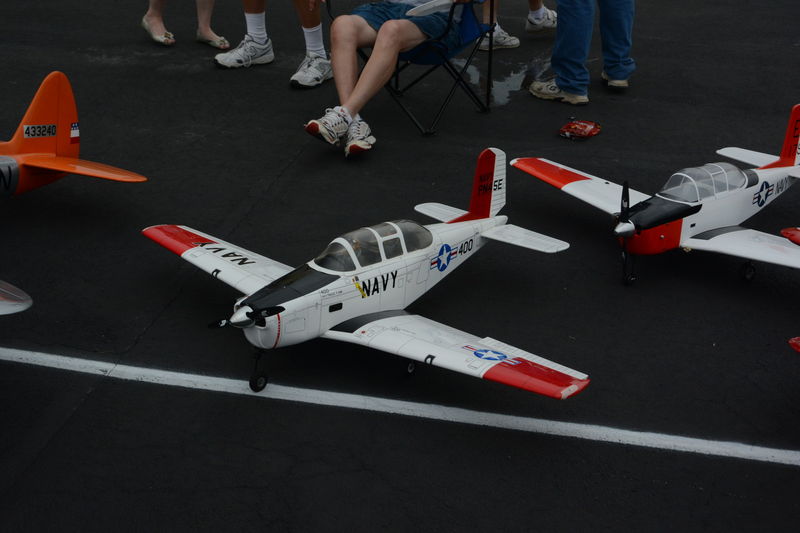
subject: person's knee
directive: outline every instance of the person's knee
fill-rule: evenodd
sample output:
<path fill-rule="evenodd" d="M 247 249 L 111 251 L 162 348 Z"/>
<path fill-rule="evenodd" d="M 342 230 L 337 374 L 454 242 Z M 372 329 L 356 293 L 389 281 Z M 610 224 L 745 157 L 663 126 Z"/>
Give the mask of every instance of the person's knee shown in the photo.
<path fill-rule="evenodd" d="M 357 27 L 353 15 L 343 15 L 335 18 L 331 25 L 331 29 L 330 30 L 332 43 L 337 43 L 353 42 L 357 40 Z"/>
<path fill-rule="evenodd" d="M 376 46 L 381 45 L 393 48 L 399 48 L 402 46 L 408 35 L 408 21 L 400 20 L 388 20 L 379 29 L 376 40 Z"/>

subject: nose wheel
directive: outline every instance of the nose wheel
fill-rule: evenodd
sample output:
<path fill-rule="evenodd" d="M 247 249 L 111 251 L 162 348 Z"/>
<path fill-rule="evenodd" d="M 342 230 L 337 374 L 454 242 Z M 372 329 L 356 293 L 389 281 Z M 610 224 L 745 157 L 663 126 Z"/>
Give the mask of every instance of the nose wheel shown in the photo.
<path fill-rule="evenodd" d="M 269 378 L 267 370 L 261 362 L 264 352 L 263 350 L 256 350 L 254 357 L 254 366 L 249 382 L 249 386 L 253 392 L 259 392 L 265 389 L 268 383 Z"/>
<path fill-rule="evenodd" d="M 622 276 L 623 284 L 627 286 L 633 285 L 637 278 L 635 272 L 635 259 L 633 255 L 626 250 L 622 250 Z"/>

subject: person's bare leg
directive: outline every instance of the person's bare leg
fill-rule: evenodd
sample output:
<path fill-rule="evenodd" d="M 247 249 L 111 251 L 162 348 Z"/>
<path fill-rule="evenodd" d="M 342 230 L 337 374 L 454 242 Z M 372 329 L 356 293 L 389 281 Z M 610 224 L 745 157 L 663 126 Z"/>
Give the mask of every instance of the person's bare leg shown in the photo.
<path fill-rule="evenodd" d="M 424 41 L 426 37 L 414 23 L 408 20 L 391 20 L 384 23 L 377 33 L 370 57 L 352 89 L 349 94 L 340 92 L 341 105 L 349 111 L 354 118 L 371 98 L 380 91 L 393 74 L 396 65 L 398 54 L 402 51 L 410 49 Z M 339 75 L 334 65 L 335 78 Z"/>
<path fill-rule="evenodd" d="M 197 18 L 198 22 L 197 31 L 197 39 L 219 42 L 221 37 L 213 31 L 210 25 L 215 2 L 215 0 L 196 0 Z"/>
<path fill-rule="evenodd" d="M 333 66 L 335 83 L 340 103 L 346 101 L 350 96 L 358 80 L 359 74 L 358 57 L 357 52 L 358 48 L 373 45 L 377 37 L 377 32 L 362 17 L 355 15 L 344 15 L 336 18 L 331 26 L 331 62 Z"/>
<path fill-rule="evenodd" d="M 150 0 L 148 9 L 142 20 L 143 27 L 150 33 L 153 39 L 168 45 L 173 44 L 175 41 L 171 34 L 166 28 L 163 19 L 163 15 L 165 0 Z"/>

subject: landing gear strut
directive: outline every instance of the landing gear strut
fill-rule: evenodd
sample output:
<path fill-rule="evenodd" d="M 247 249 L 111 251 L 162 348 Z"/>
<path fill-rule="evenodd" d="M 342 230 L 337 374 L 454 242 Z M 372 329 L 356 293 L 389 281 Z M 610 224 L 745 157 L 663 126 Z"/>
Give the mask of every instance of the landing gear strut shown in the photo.
<path fill-rule="evenodd" d="M 261 360 L 264 355 L 264 350 L 257 349 L 254 356 L 254 367 L 249 382 L 250 389 L 254 392 L 259 392 L 265 389 L 268 383 L 268 378 L 269 378 L 267 370 L 262 367 Z"/>
<path fill-rule="evenodd" d="M 622 250 L 623 285 L 629 286 L 633 284 L 636 280 L 635 269 L 635 257 L 626 250 Z"/>

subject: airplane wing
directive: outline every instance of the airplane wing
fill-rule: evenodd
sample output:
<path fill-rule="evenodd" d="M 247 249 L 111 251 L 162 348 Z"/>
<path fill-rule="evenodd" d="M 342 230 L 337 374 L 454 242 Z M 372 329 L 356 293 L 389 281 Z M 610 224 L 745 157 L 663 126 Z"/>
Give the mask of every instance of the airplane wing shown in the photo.
<path fill-rule="evenodd" d="M 543 158 L 516 158 L 509 164 L 534 176 L 567 193 L 609 214 L 619 213 L 622 193 L 622 186 Z M 630 205 L 634 205 L 651 197 L 629 188 Z"/>
<path fill-rule="evenodd" d="M 346 321 L 323 334 L 325 338 L 363 345 L 425 363 L 484 379 L 494 381 L 558 399 L 565 399 L 583 390 L 590 383 L 587 375 L 488 337 L 482 339 L 478 337 L 438 323 L 418 315 L 410 315 L 401 310 L 366 315 Z"/>
<path fill-rule="evenodd" d="M 785 238 L 754 230 L 733 226 L 709 231 L 697 235 L 682 242 L 681 247 L 685 249 L 702 250 L 714 252 L 770 263 L 796 268 L 800 268 L 800 246 Z"/>
<path fill-rule="evenodd" d="M 778 156 L 741 148 L 733 147 L 726 147 L 716 151 L 716 153 L 737 161 L 756 167 L 761 167 L 775 162 L 779 159 Z"/>
<path fill-rule="evenodd" d="M 33 303 L 30 296 L 20 289 L 4 281 L 0 280 L 0 315 L 12 314 L 23 311 L 30 307 Z"/>
<path fill-rule="evenodd" d="M 175 225 L 160 225 L 147 228 L 142 231 L 144 235 L 208 273 L 247 295 L 251 294 L 276 279 L 293 270 L 291 267 L 236 246 L 188 227 Z"/>

